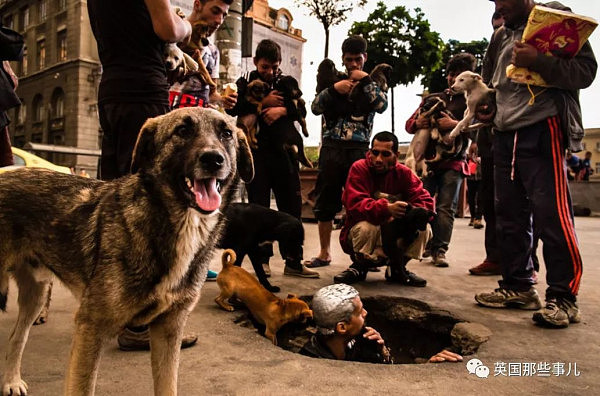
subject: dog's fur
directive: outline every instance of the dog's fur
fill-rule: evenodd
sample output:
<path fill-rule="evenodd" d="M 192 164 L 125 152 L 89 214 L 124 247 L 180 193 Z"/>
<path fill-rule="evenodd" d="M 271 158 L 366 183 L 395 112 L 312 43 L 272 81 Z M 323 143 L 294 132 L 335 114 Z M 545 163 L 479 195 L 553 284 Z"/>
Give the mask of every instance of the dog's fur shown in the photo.
<path fill-rule="evenodd" d="M 306 123 L 306 117 L 307 113 L 305 101 L 301 98 L 302 92 L 299 87 L 296 79 L 291 76 L 283 76 L 276 81 L 274 88 L 284 98 L 284 104 L 289 114 L 297 114 L 297 118 L 289 118 L 293 121 L 298 121 L 301 127 L 304 136 L 308 137 L 308 133 Z M 305 155 L 303 140 L 296 128 L 291 122 L 287 126 L 282 128 L 276 136 L 285 150 L 291 152 L 296 159 L 305 166 L 309 168 L 314 167 Z"/>
<path fill-rule="evenodd" d="M 352 109 L 351 120 L 359 122 L 366 122 L 366 117 L 372 110 L 371 103 L 365 95 L 364 90 L 365 86 L 371 82 L 371 81 L 376 83 L 382 91 L 387 92 L 389 87 L 388 85 L 391 78 L 392 67 L 387 64 L 383 63 L 375 66 L 369 75 L 371 79 L 363 78 L 354 86 L 349 94 L 349 100 L 352 104 Z"/>
<path fill-rule="evenodd" d="M 428 223 L 429 223 L 434 213 L 424 208 L 408 205 L 405 216 L 395 219 L 390 222 L 385 223 L 381 225 L 381 229 L 382 245 L 385 253 L 391 259 L 401 259 L 398 253 L 399 241 L 404 249 L 417 239 L 418 231 L 425 231 Z M 400 197 L 381 192 L 376 192 L 373 196 L 377 199 L 383 198 L 391 202 L 401 201 Z"/>
<path fill-rule="evenodd" d="M 345 73 L 338 71 L 333 61 L 327 58 L 326 58 L 318 65 L 317 76 L 317 82 L 316 93 L 319 94 L 323 90 L 327 88 L 332 87 L 336 82 L 349 78 Z"/>
<path fill-rule="evenodd" d="M 304 231 L 301 221 L 291 215 L 255 204 L 249 203 L 234 203 L 224 210 L 227 222 L 218 247 L 233 249 L 237 257 L 234 265 L 241 266 L 244 257 L 248 255 L 256 275 L 262 285 L 269 291 L 278 292 L 279 288 L 270 284 L 264 272 L 260 247 L 262 243 L 277 241 L 282 258 L 300 265 L 303 255 Z"/>
<path fill-rule="evenodd" d="M 205 84 L 209 85 L 211 92 L 216 89 L 216 84 L 207 69 L 202 59 L 202 53 L 205 46 L 209 44 L 206 38 L 208 27 L 206 23 L 202 21 L 197 21 L 192 26 L 192 34 L 189 42 L 180 44 L 183 51 L 191 55 L 193 59 L 197 61 L 198 67 L 197 73 Z"/>
<path fill-rule="evenodd" d="M 257 145 L 258 141 L 256 135 L 258 132 L 257 130 L 258 118 L 262 110 L 262 101 L 268 93 L 269 89 L 269 85 L 265 82 L 257 79 L 249 83 L 246 88 L 245 99 L 250 103 L 256 107 L 256 112 L 240 116 L 237 119 L 237 124 L 245 133 L 250 146 L 255 149 L 259 147 Z"/>
<path fill-rule="evenodd" d="M 471 121 L 475 119 L 477 107 L 483 104 L 491 104 L 495 103 L 495 90 L 487 87 L 483 82 L 482 78 L 479 74 L 469 71 L 465 71 L 457 76 L 454 83 L 451 88 L 455 92 L 463 92 L 465 96 L 467 106 L 463 118 L 448 135 L 444 136 L 444 140 L 447 144 L 456 138 L 462 132 L 467 132 L 489 124 L 479 123 L 471 125 Z"/>
<path fill-rule="evenodd" d="M 411 169 L 416 175 L 422 177 L 427 174 L 427 166 L 425 162 L 425 153 L 430 140 L 439 141 L 440 137 L 437 121 L 443 115 L 440 113 L 446 110 L 446 105 L 443 99 L 437 96 L 429 96 L 423 100 L 425 101 L 418 111 L 418 116 L 428 118 L 430 122 L 430 128 L 424 128 L 416 131 L 410 144 L 405 159 L 405 165 Z"/>
<path fill-rule="evenodd" d="M 4 393 L 26 394 L 26 384 L 21 378 L 20 363 L 30 327 L 43 308 L 49 283 L 56 275 L 81 302 L 75 317 L 75 327 L 64 392 L 70 395 L 93 395 L 102 345 L 126 326 L 149 325 L 155 395 L 174 395 L 177 391 L 177 373 L 182 333 L 187 317 L 197 302 L 213 252 L 224 224 L 224 218 L 217 207 L 226 208 L 235 196 L 240 175 L 244 181 L 250 181 L 253 175 L 252 157 L 244 135 L 229 118 L 216 111 L 197 107 L 176 110 L 166 115 L 147 120 L 141 130 L 134 150 L 131 175 L 108 182 L 41 170 L 22 169 L 0 175 L 0 229 L 4 230 L 0 243 L 0 308 L 5 309 L 9 274 L 14 278 L 19 289 L 19 312 L 17 322 L 7 345 L 7 357 L 2 384 Z"/>
<path fill-rule="evenodd" d="M 228 311 L 233 311 L 234 307 L 227 302 L 229 298 L 236 297 L 247 307 L 254 318 L 258 323 L 266 325 L 264 335 L 277 345 L 276 333 L 285 324 L 291 322 L 304 322 L 313 317 L 312 312 L 306 302 L 299 299 L 291 293 L 283 300 L 267 290 L 250 274 L 242 268 L 235 266 L 236 256 L 234 251 L 228 249 L 223 252 L 222 261 L 223 267 L 217 278 L 217 283 L 220 289 L 220 294 L 216 297 L 215 301 L 219 306 Z"/>
<path fill-rule="evenodd" d="M 167 79 L 169 84 L 172 85 L 176 82 L 180 82 L 186 78 L 189 74 L 198 72 L 199 68 L 198 63 L 190 56 L 181 50 L 176 43 L 166 43 L 164 51 L 165 66 L 167 70 Z"/>

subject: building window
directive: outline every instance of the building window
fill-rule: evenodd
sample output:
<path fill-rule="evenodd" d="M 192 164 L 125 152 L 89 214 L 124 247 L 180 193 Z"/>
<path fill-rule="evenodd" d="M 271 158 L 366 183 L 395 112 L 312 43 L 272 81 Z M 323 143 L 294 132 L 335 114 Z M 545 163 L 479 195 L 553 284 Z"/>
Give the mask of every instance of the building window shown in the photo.
<path fill-rule="evenodd" d="M 67 60 L 67 34 L 66 30 L 63 30 L 57 33 L 57 47 L 58 61 L 63 61 Z"/>
<path fill-rule="evenodd" d="M 277 27 L 285 31 L 288 31 L 289 27 L 289 19 L 286 15 L 282 13 L 281 15 L 280 13 L 277 19 Z"/>
<path fill-rule="evenodd" d="M 58 0 L 58 11 L 62 11 L 66 9 L 66 0 Z"/>
<path fill-rule="evenodd" d="M 21 76 L 23 76 L 27 74 L 28 70 L 28 64 L 27 47 L 24 47 L 23 56 L 21 63 Z"/>
<path fill-rule="evenodd" d="M 38 22 L 40 23 L 45 21 L 47 17 L 47 0 L 41 0 L 38 4 Z"/>
<path fill-rule="evenodd" d="M 55 118 L 60 118 L 64 116 L 64 92 L 59 88 L 58 88 L 54 91 L 52 99 L 52 117 Z"/>
<path fill-rule="evenodd" d="M 5 16 L 3 23 L 4 27 L 15 30 L 14 29 L 14 22 L 13 17 L 14 16 L 10 15 L 6 17 Z"/>
<path fill-rule="evenodd" d="M 45 67 L 46 53 L 45 41 L 46 40 L 42 39 L 37 42 L 37 54 L 38 70 L 40 70 L 44 68 Z"/>
<path fill-rule="evenodd" d="M 25 30 L 29 25 L 29 8 L 27 7 L 21 10 L 21 22 L 22 22 L 21 26 L 22 30 Z"/>
<path fill-rule="evenodd" d="M 21 101 L 22 102 L 18 109 L 16 119 L 17 117 L 17 125 L 21 125 L 25 123 L 26 117 L 26 113 L 27 113 L 26 109 L 26 105 L 23 100 L 22 98 Z"/>
<path fill-rule="evenodd" d="M 37 95 L 34 99 L 33 104 L 33 110 L 34 122 L 40 122 L 44 120 L 44 112 L 43 99 L 41 95 Z"/>
<path fill-rule="evenodd" d="M 596 151 L 600 152 L 600 142 L 596 142 Z"/>

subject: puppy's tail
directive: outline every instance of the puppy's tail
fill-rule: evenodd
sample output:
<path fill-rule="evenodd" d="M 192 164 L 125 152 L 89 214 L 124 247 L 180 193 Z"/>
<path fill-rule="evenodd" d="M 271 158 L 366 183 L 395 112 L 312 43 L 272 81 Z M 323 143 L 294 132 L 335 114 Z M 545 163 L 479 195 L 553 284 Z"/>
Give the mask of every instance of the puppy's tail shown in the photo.
<path fill-rule="evenodd" d="M 234 264 L 236 260 L 236 252 L 231 249 L 227 249 L 223 251 L 222 256 L 222 264 L 223 268 L 225 268 Z"/>
<path fill-rule="evenodd" d="M 9 277 L 8 274 L 4 268 L 0 268 L 0 310 L 5 311 L 6 311 L 7 298 L 8 294 Z"/>

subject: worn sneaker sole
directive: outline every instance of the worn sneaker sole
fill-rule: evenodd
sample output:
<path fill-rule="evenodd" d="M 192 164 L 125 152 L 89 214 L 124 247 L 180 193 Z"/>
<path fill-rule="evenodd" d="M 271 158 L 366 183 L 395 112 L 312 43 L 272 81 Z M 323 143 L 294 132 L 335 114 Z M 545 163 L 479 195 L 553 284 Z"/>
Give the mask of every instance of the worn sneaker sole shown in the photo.
<path fill-rule="evenodd" d="M 480 295 L 475 295 L 475 300 L 479 305 L 491 308 L 515 308 L 525 310 L 538 310 L 542 307 L 541 302 L 532 301 L 525 303 L 521 301 L 508 299 L 502 302 L 492 302 L 486 301 L 478 296 Z"/>
<path fill-rule="evenodd" d="M 286 269 L 284 269 L 284 275 L 290 276 L 294 276 L 306 278 L 320 278 L 320 274 L 318 273 L 311 274 L 307 273 L 292 271 L 290 271 Z"/>
<path fill-rule="evenodd" d="M 535 312 L 532 317 L 533 321 L 540 325 L 557 328 L 565 328 L 569 326 L 569 319 L 567 318 L 563 320 L 556 320 L 552 318 L 547 317 L 547 316 L 540 312 Z"/>

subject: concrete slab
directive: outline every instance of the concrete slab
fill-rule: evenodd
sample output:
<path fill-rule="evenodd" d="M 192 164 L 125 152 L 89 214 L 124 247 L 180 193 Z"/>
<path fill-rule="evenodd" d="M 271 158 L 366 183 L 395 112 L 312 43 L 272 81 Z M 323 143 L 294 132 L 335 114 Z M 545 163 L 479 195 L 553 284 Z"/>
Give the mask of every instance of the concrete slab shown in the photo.
<path fill-rule="evenodd" d="M 531 312 L 486 309 L 474 305 L 473 294 L 495 288 L 497 277 L 476 277 L 468 275 L 467 269 L 483 259 L 483 231 L 467 227 L 468 219 L 457 219 L 449 256 L 450 268 L 435 268 L 428 262 L 410 262 L 409 268 L 429 281 L 426 288 L 418 289 L 386 284 L 382 272 L 370 273 L 366 281 L 356 285 L 362 295 L 393 295 L 423 300 L 436 307 L 453 312 L 469 321 L 485 324 L 493 333 L 491 339 L 474 356 L 491 369 L 487 380 L 468 373 L 465 363 L 454 363 L 386 366 L 312 359 L 279 349 L 252 330 L 233 323 L 238 314 L 221 311 L 212 300 L 219 294 L 215 282 L 205 284 L 202 297 L 189 320 L 186 330 L 200 334 L 198 345 L 182 352 L 179 377 L 180 395 L 279 394 L 293 395 L 320 394 L 505 394 L 598 395 L 599 369 L 600 273 L 600 218 L 576 218 L 576 225 L 585 266 L 579 301 L 584 321 L 565 330 L 542 329 L 532 325 Z M 32 328 L 23 361 L 23 377 L 29 385 L 30 395 L 57 395 L 62 393 L 65 369 L 68 361 L 75 301 L 61 285 L 54 289 L 49 323 Z M 153 394 L 149 352 L 120 352 L 114 340 L 107 346 L 101 362 L 96 395 L 115 394 L 145 395 Z M 331 266 L 320 269 L 321 279 L 305 279 L 283 276 L 283 263 L 280 257 L 272 260 L 272 283 L 281 286 L 283 293 L 311 294 L 319 288 L 332 282 L 333 275 L 345 269 L 350 263 L 334 238 L 333 249 L 334 262 Z M 7 313 L 0 315 L 0 353 L 5 356 L 7 340 L 16 318 L 17 289 L 12 282 Z M 318 251 L 317 224 L 306 224 L 305 256 L 310 257 Z M 527 363 L 549 363 L 551 370 L 548 377 L 523 373 Z M 497 362 L 513 369 L 513 376 L 494 375 Z M 542 268 L 538 290 L 543 296 L 545 272 Z M 211 266 L 218 271 L 221 262 L 215 258 Z M 557 375 L 562 364 L 565 374 Z M 580 375 L 574 375 L 574 363 Z M 567 376 L 570 363 L 572 372 Z M 0 371 L 6 367 L 2 361 Z M 335 239 L 340 231 L 334 231 Z"/>

